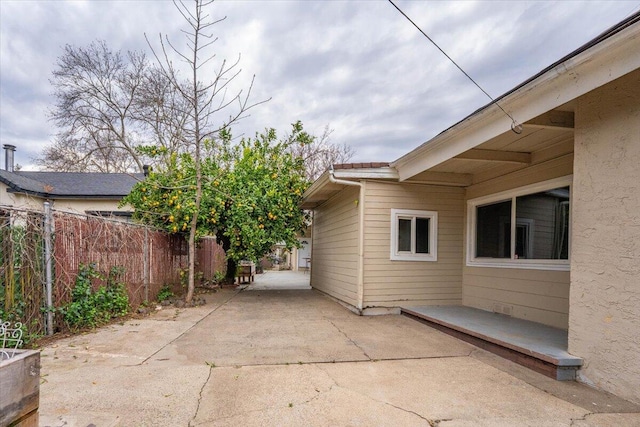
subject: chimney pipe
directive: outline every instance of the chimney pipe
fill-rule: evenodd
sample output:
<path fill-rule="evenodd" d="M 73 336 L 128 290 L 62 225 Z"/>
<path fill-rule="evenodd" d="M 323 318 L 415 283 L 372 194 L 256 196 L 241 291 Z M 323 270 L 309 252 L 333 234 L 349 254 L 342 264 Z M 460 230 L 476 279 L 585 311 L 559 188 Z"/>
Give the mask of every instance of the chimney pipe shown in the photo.
<path fill-rule="evenodd" d="M 9 144 L 4 144 L 3 147 L 5 150 L 5 170 L 10 172 L 14 172 L 14 153 L 16 149 L 16 146 Z"/>
<path fill-rule="evenodd" d="M 150 165 L 143 165 L 143 173 L 145 177 L 147 177 L 152 169 Z"/>

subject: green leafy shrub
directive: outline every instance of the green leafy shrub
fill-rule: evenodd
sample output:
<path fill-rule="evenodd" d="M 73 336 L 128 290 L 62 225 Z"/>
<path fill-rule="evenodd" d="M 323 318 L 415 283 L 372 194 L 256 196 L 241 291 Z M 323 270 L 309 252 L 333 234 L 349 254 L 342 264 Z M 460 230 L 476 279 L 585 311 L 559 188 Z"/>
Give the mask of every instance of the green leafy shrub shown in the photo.
<path fill-rule="evenodd" d="M 105 280 L 104 275 L 97 270 L 94 264 L 80 265 L 75 285 L 72 291 L 72 301 L 61 309 L 66 324 L 72 329 L 92 328 L 108 322 L 112 319 L 126 315 L 129 311 L 129 300 L 125 285 L 121 280 L 123 272 L 121 267 L 113 267 L 106 279 L 106 286 L 101 286 L 94 292 L 92 286 L 93 280 Z"/>
<path fill-rule="evenodd" d="M 217 270 L 214 274 L 214 282 L 217 283 L 221 283 L 224 281 L 226 274 L 226 272 Z"/>
<path fill-rule="evenodd" d="M 157 297 L 157 301 L 161 302 L 172 298 L 175 296 L 168 285 L 164 285 L 159 291 Z"/>

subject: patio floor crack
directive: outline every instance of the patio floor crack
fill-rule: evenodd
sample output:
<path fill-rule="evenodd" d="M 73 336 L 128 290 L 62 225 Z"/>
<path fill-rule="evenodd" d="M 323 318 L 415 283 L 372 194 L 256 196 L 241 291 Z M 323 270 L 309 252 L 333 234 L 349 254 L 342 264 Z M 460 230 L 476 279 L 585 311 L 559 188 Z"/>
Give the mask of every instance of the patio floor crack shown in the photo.
<path fill-rule="evenodd" d="M 358 348 L 369 361 L 373 360 L 361 346 L 343 331 L 332 321 L 327 319 L 332 326 L 336 329 L 350 341 L 354 346 Z"/>
<path fill-rule="evenodd" d="M 380 404 L 392 407 L 403 412 L 414 415 L 428 423 L 430 427 L 437 427 L 441 421 L 446 421 L 444 420 L 431 420 L 416 412 L 411 410 L 400 407 L 389 402 L 380 400 L 359 391 L 352 389 L 344 387 L 338 383 L 338 382 L 328 371 L 324 369 L 320 366 L 317 367 L 323 371 L 334 384 L 330 388 L 331 391 L 335 387 L 341 388 L 357 394 Z"/>
<path fill-rule="evenodd" d="M 592 412 L 587 412 L 580 418 L 571 418 L 570 421 L 570 427 L 574 426 L 577 421 L 586 421 L 586 419 L 590 416 L 595 414 Z"/>
<path fill-rule="evenodd" d="M 203 396 L 203 393 L 206 386 L 209 382 L 212 374 L 212 370 L 214 369 L 214 366 L 209 365 L 209 368 L 208 375 L 202 386 L 199 391 L 197 403 L 194 415 L 193 416 L 189 422 L 189 427 L 196 425 L 194 424 L 193 424 L 197 417 L 199 412 Z"/>
<path fill-rule="evenodd" d="M 436 359 L 443 359 L 464 358 L 469 356 L 468 354 L 452 355 L 427 356 L 405 357 L 390 357 L 372 358 L 363 352 L 367 359 L 324 360 L 294 361 L 255 363 L 229 364 L 220 364 L 215 366 L 222 368 L 227 368 L 232 367 L 236 368 L 249 367 L 271 367 L 295 365 L 325 365 L 349 363 L 355 363 L 359 364 L 364 363 L 390 362 L 397 361 L 427 360 Z"/>
<path fill-rule="evenodd" d="M 245 415 L 259 413 L 263 413 L 267 411 L 280 408 L 284 408 L 285 406 L 275 405 L 273 406 L 266 406 L 261 408 L 249 410 L 237 413 L 230 415 L 207 420 L 197 423 L 197 424 L 190 422 L 189 427 L 195 427 L 199 425 L 208 424 L 219 421 L 230 420 Z M 335 382 L 328 389 L 324 390 L 318 390 L 316 395 L 306 400 L 296 403 L 291 402 L 287 407 L 292 408 L 295 406 L 300 406 L 308 404 L 320 398 L 321 394 L 331 392 L 336 385 Z M 195 421 L 195 415 L 192 421 Z M 197 417 L 197 411 L 196 414 Z"/>
<path fill-rule="evenodd" d="M 403 408 L 388 402 L 379 402 L 389 406 L 390 406 L 399 410 L 407 413 L 412 414 L 424 420 L 428 423 L 430 427 L 437 427 L 439 423 L 442 420 L 431 420 L 414 411 Z"/>

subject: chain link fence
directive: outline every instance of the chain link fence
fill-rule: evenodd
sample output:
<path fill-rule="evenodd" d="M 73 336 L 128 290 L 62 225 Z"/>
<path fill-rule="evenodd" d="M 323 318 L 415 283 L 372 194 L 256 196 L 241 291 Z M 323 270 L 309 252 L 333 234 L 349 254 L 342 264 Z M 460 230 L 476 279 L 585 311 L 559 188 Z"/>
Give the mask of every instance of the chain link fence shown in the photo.
<path fill-rule="evenodd" d="M 72 292 L 80 265 L 93 264 L 98 271 L 106 274 L 115 267 L 123 272 L 121 279 L 126 285 L 131 306 L 135 309 L 145 301 L 153 301 L 164 284 L 178 291 L 181 279 L 180 271 L 188 267 L 188 253 L 186 241 L 183 237 L 168 234 L 151 228 L 112 219 L 53 211 L 49 218 L 42 212 L 8 208 L 1 208 L 0 213 L 0 317 L 3 321 L 22 322 L 30 336 L 42 335 L 47 332 L 64 330 L 65 326 L 59 316 L 49 315 L 46 290 L 50 289 L 52 312 L 70 302 Z M 213 280 L 217 272 L 223 271 L 226 265 L 224 252 L 213 238 L 204 238 L 199 243 L 196 255 L 196 267 L 202 280 Z M 50 249 L 47 248 L 47 218 L 51 227 Z M 47 327 L 47 318 L 52 321 L 51 327 Z"/>

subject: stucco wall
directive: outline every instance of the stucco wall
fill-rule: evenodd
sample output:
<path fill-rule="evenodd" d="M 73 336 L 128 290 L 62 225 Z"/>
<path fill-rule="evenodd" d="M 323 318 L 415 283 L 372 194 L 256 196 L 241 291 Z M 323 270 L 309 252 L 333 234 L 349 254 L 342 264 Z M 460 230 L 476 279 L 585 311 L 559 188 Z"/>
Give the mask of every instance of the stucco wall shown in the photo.
<path fill-rule="evenodd" d="M 132 207 L 126 206 L 118 208 L 119 201 L 113 200 L 72 199 L 58 199 L 53 201 L 52 208 L 60 211 L 84 214 L 88 211 L 132 211 Z M 22 209 L 39 210 L 43 210 L 44 199 L 17 193 L 11 193 L 7 192 L 7 185 L 0 182 L 0 205 L 6 205 Z"/>
<path fill-rule="evenodd" d="M 12 206 L 20 209 L 35 210 L 43 210 L 43 200 L 39 198 L 32 197 L 21 194 L 11 193 L 7 192 L 8 187 L 5 183 L 0 183 L 0 205 Z"/>
<path fill-rule="evenodd" d="M 109 200 L 87 200 L 65 199 L 54 200 L 53 207 L 54 209 L 62 211 L 84 214 L 88 211 L 132 211 L 133 209 L 127 206 L 120 208 L 118 206 L 119 201 Z"/>
<path fill-rule="evenodd" d="M 574 181 L 572 199 L 572 230 L 570 312 L 569 325 L 569 352 L 585 359 L 585 365 L 580 373 L 583 379 L 618 395 L 640 403 L 640 71 L 636 71 L 578 99 L 576 115 Z"/>

